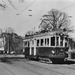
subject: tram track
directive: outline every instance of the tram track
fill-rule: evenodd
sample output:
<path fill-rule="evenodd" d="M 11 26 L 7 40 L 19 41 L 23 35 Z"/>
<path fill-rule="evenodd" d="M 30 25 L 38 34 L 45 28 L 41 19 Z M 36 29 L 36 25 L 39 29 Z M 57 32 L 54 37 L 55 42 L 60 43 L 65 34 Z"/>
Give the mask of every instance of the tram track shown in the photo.
<path fill-rule="evenodd" d="M 63 62 L 65 63 L 61 63 L 61 67 L 60 65 L 59 67 L 60 63 L 59 65 L 56 66 L 58 67 L 54 67 L 54 68 L 58 69 L 57 68 L 64 68 L 68 69 L 73 70 L 75 71 L 75 65 L 70 66 L 72 65 L 69 65 L 69 63 L 70 62 L 70 64 L 75 64 L 71 62 L 73 61 L 70 61 L 66 62 L 68 63 Z M 66 64 L 67 65 L 62 65 L 62 64 Z M 51 62 L 50 64 L 52 64 Z M 52 68 L 53 68 L 53 67 L 52 67 Z"/>
<path fill-rule="evenodd" d="M 38 75 L 43 75 L 43 74 L 36 72 L 30 69 L 23 66 L 22 67 L 22 68 L 27 69 L 27 70 L 32 72 L 33 73 L 37 74 Z"/>
<path fill-rule="evenodd" d="M 61 63 L 58 65 L 58 64 L 56 64 L 57 65 L 57 67 L 54 67 L 55 68 L 57 69 L 57 68 L 66 68 L 66 69 L 74 70 L 75 71 L 75 65 L 72 65 L 73 66 L 69 65 L 69 62 L 70 62 L 70 64 L 74 64 L 74 63 L 72 63 L 71 61 L 66 62 L 66 63 L 64 62 L 64 63 Z M 62 64 L 66 64 L 66 65 L 62 65 Z M 49 63 L 52 64 L 52 63 Z M 55 65 L 54 65 L 55 66 Z M 59 66 L 60 65 L 60 66 Z M 52 67 L 53 68 L 53 67 Z"/>
<path fill-rule="evenodd" d="M 59 66 L 62 67 L 75 70 L 75 65 L 70 67 L 68 66 Z M 69 64 L 67 63 L 59 63 L 62 64 Z M 43 62 L 46 63 L 47 65 L 47 62 Z M 52 62 L 49 63 L 52 64 Z"/>
<path fill-rule="evenodd" d="M 72 67 L 66 66 L 60 66 L 62 67 L 70 69 L 75 70 L 75 67 L 71 66 Z"/>
<path fill-rule="evenodd" d="M 43 74 L 30 70 L 29 68 L 22 66 L 21 65 L 22 68 L 31 72 L 37 75 L 41 75 Z M 3 68 L 4 68 L 8 71 L 13 75 L 16 75 L 6 67 L 5 66 L 1 64 Z M 14 66 L 17 66 L 13 64 L 11 64 Z M 8 64 L 10 63 L 5 63 Z"/>
<path fill-rule="evenodd" d="M 22 63 L 17 63 L 15 64 L 16 67 L 16 64 L 22 67 L 22 68 L 27 69 L 28 71 L 30 71 L 38 75 L 47 75 L 48 74 L 48 75 L 66 75 L 66 74 L 59 72 L 52 69 L 49 69 L 45 67 L 39 66 L 39 65 L 36 65 L 31 63 L 25 62 L 23 64 Z M 43 72 L 47 73 L 47 74 L 43 74 Z M 41 71 L 41 70 L 43 70 Z M 42 72 L 42 71 L 44 71 Z M 25 64 L 24 64 L 25 63 Z M 41 72 L 40 71 L 41 71 Z M 52 74 L 51 74 L 52 73 Z"/>
<path fill-rule="evenodd" d="M 32 65 L 36 67 L 39 67 L 45 69 L 49 71 L 51 71 L 58 74 L 65 75 L 67 75 L 53 70 L 51 69 L 50 69 L 40 66 L 29 63 L 26 64 Z"/>
<path fill-rule="evenodd" d="M 32 61 L 32 64 L 31 61 L 28 62 L 26 60 L 23 62 L 23 60 L 22 61 L 19 61 L 16 63 L 14 62 L 12 60 L 13 64 L 12 65 L 14 65 L 14 66 L 20 66 L 21 68 L 25 69 L 37 75 L 45 75 L 42 72 L 40 72 L 40 70 L 46 71 L 46 74 L 48 71 L 49 73 L 55 73 L 50 75 L 67 75 L 67 74 L 64 74 L 64 72 L 63 73 L 58 71 L 58 70 L 54 70 L 58 68 L 58 69 L 61 68 L 62 69 L 63 68 L 64 69 L 64 68 L 67 68 L 67 69 L 72 69 L 72 70 L 75 70 L 75 67 L 71 66 L 70 67 L 66 65 L 66 66 L 65 65 L 61 65 L 60 64 L 59 65 L 57 64 L 53 66 L 51 65 L 52 68 L 48 68 L 47 67 L 40 64 L 40 65 L 36 63 L 35 63 L 36 61 L 35 62 L 34 61 Z M 15 75 L 15 74 L 12 74 Z M 56 68 L 54 69 L 54 68 Z M 37 70 L 39 70 L 37 71 Z M 34 63 L 33 63 L 34 62 Z M 35 63 L 35 64 L 34 63 Z M 50 65 L 50 64 L 49 64 Z M 7 69 L 8 70 L 8 69 Z M 47 75 L 47 74 L 46 75 Z M 49 74 L 48 75 L 49 75 Z"/>
<path fill-rule="evenodd" d="M 3 68 L 4 68 L 13 75 L 16 75 L 6 67 L 5 66 L 1 64 Z"/>
<path fill-rule="evenodd" d="M 71 66 L 70 67 L 67 65 L 67 63 L 63 63 L 66 64 L 67 66 L 64 66 L 62 65 L 60 67 L 64 67 L 64 68 L 72 69 L 75 70 L 75 67 Z M 63 64 L 62 62 L 61 64 Z M 52 63 L 51 63 L 52 64 Z M 60 64 L 59 64 L 60 65 Z M 57 67 L 56 67 L 57 68 Z"/>
<path fill-rule="evenodd" d="M 35 72 L 27 68 L 23 67 L 21 68 L 25 68 L 23 69 L 27 70 L 37 75 L 42 75 L 42 74 Z M 5 69 L 13 75 L 15 75 L 13 72 L 3 65 L 1 64 L 4 69 Z"/>

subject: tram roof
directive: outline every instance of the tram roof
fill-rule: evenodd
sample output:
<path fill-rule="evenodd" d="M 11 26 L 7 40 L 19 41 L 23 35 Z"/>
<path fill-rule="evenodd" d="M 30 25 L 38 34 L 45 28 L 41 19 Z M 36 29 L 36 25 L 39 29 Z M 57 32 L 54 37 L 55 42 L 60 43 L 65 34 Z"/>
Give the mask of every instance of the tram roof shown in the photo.
<path fill-rule="evenodd" d="M 64 35 L 68 35 L 68 33 L 67 32 L 59 31 L 50 31 L 52 32 L 47 32 L 38 34 L 30 35 L 26 37 L 25 38 L 25 39 L 36 38 L 46 36 L 56 35 L 56 33 L 60 34 L 58 33 L 63 33 Z"/>

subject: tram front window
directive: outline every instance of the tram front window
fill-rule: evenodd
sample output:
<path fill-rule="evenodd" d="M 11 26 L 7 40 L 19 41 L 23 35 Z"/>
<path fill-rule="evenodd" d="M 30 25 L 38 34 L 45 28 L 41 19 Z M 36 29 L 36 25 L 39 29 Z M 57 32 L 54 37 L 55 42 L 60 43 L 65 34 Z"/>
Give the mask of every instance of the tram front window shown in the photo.
<path fill-rule="evenodd" d="M 63 46 L 63 42 L 64 38 L 59 36 L 57 36 L 56 39 L 56 46 Z"/>
<path fill-rule="evenodd" d="M 60 37 L 60 46 L 63 46 L 63 37 Z"/>
<path fill-rule="evenodd" d="M 56 46 L 59 46 L 59 37 L 56 37 Z"/>
<path fill-rule="evenodd" d="M 55 37 L 51 37 L 51 46 L 55 46 Z"/>
<path fill-rule="evenodd" d="M 68 44 L 67 41 L 68 43 L 68 38 L 66 36 L 65 38 L 65 46 L 66 48 Z"/>

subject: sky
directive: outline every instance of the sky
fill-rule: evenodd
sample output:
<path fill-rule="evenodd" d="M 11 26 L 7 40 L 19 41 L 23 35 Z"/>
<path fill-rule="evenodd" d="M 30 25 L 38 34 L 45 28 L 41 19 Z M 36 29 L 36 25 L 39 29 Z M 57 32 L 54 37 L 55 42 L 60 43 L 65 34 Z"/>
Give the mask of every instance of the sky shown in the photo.
<path fill-rule="evenodd" d="M 0 29 L 1 29 L 5 30 L 6 28 L 11 27 L 14 29 L 14 33 L 15 32 L 19 35 L 24 36 L 26 32 L 34 29 L 35 26 L 35 30 L 37 30 L 39 25 L 40 25 L 41 20 L 39 19 L 41 19 L 43 15 L 48 14 L 46 13 L 52 9 L 57 9 L 68 14 L 69 16 L 73 16 L 71 17 L 69 17 L 71 21 L 71 27 L 72 25 L 75 30 L 75 1 L 73 0 L 24 0 L 24 2 L 18 2 L 18 0 L 12 0 L 15 7 L 15 9 L 6 1 L 8 0 L 2 0 L 7 4 L 7 8 L 4 10 L 0 10 Z M 70 36 L 74 38 L 75 38 L 75 32 L 71 33 L 70 32 Z M 28 10 L 33 10 L 31 11 Z M 33 15 L 31 16 L 28 15 Z M 1 0 L 0 1 L 1 3 Z"/>

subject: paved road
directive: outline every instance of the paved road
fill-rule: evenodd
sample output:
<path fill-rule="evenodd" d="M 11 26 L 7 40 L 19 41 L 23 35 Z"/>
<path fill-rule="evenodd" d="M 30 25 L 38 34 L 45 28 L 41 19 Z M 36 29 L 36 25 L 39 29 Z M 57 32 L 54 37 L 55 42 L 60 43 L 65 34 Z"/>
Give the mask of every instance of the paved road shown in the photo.
<path fill-rule="evenodd" d="M 20 68 L 22 67 L 18 67 L 16 66 L 15 68 L 15 66 L 3 63 L 0 63 L 0 75 L 38 75 L 36 74 L 31 72 L 26 69 Z"/>
<path fill-rule="evenodd" d="M 68 63 L 70 62 L 67 63 L 61 64 L 55 64 L 49 63 L 49 64 L 37 62 L 38 61 L 32 61 L 24 59 L 20 59 L 22 60 L 12 60 L 10 64 L 10 62 L 0 62 L 0 75 L 75 75 L 75 64 L 72 62 Z"/>

